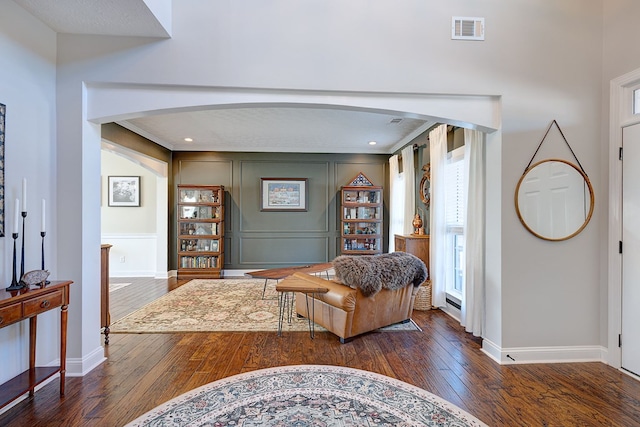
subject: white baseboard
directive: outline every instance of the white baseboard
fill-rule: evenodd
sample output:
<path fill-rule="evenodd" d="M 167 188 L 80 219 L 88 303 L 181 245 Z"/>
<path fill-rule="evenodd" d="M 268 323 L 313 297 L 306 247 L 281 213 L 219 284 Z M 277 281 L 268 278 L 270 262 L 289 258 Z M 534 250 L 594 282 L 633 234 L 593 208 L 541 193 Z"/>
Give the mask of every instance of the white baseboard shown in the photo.
<path fill-rule="evenodd" d="M 244 274 L 257 270 L 253 269 L 247 270 L 226 269 L 222 271 L 223 278 L 248 277 Z"/>
<path fill-rule="evenodd" d="M 66 371 L 66 377 L 77 377 L 84 376 L 107 359 L 104 356 L 104 348 L 101 346 L 82 359 L 67 358 Z M 60 374 L 56 373 L 35 387 L 36 392 L 48 384 L 54 381 L 59 382 Z M 2 414 L 28 397 L 28 393 L 25 393 L 24 395 L 18 398 L 0 410 L 0 414 Z M 56 367 L 60 365 L 60 359 L 58 358 L 45 365 Z"/>
<path fill-rule="evenodd" d="M 606 363 L 606 349 L 601 346 L 578 346 L 546 347 L 501 348 L 497 346 L 489 340 L 483 339 L 482 350 L 488 356 L 498 363 L 506 365 L 511 364 L 556 363 L 599 362 Z"/>
<path fill-rule="evenodd" d="M 156 271 L 155 275 L 154 276 L 155 279 L 167 279 L 171 277 L 169 272 L 165 271 Z"/>
<path fill-rule="evenodd" d="M 106 360 L 103 347 L 99 346 L 81 359 L 75 358 L 68 358 L 66 366 L 66 375 L 72 377 L 80 377 L 85 375 Z"/>
<path fill-rule="evenodd" d="M 247 277 L 246 274 L 258 270 L 254 269 L 245 270 L 237 269 L 226 269 L 222 271 L 222 273 L 224 278 L 228 278 Z M 328 270 L 327 271 L 330 277 L 331 276 L 335 275 L 335 272 L 333 268 L 332 268 Z M 326 273 L 322 272 L 322 276 L 326 278 L 325 274 Z"/>

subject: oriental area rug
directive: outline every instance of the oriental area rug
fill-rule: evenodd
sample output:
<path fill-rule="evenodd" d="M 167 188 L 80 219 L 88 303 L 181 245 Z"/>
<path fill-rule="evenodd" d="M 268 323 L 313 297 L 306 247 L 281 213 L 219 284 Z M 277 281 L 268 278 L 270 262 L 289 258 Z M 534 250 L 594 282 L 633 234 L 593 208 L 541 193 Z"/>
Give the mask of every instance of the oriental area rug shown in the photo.
<path fill-rule="evenodd" d="M 396 427 L 421 426 L 456 427 L 487 426 L 481 421 L 454 405 L 437 396 L 417 387 L 386 376 L 366 371 L 344 367 L 313 365 L 300 365 L 264 369 L 241 374 L 216 381 L 179 396 L 129 423 L 126 427 L 158 426 L 328 426 L 392 426 Z"/>
<path fill-rule="evenodd" d="M 268 282 L 264 300 L 262 296 L 264 280 L 260 279 L 194 279 L 134 312 L 111 324 L 109 333 L 166 333 L 211 332 L 260 331 L 277 331 L 279 310 L 278 303 L 278 294 L 275 290 L 275 279 Z M 291 323 L 284 321 L 283 332 L 292 331 L 308 331 L 308 323 L 306 318 L 297 318 L 294 313 Z M 383 327 L 380 331 L 421 331 L 414 322 Z M 316 325 L 316 332 L 326 330 Z"/>

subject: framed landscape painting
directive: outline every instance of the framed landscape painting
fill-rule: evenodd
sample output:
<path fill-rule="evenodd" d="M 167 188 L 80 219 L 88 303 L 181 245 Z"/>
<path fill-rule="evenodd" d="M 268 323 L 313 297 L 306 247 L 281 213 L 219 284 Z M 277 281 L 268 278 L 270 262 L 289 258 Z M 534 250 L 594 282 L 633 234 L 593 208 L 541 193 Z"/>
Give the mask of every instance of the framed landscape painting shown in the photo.
<path fill-rule="evenodd" d="M 303 212 L 307 211 L 307 178 L 261 178 L 261 211 L 296 211 Z"/>
<path fill-rule="evenodd" d="M 117 207 L 140 207 L 140 176 L 108 176 L 108 206 Z"/>

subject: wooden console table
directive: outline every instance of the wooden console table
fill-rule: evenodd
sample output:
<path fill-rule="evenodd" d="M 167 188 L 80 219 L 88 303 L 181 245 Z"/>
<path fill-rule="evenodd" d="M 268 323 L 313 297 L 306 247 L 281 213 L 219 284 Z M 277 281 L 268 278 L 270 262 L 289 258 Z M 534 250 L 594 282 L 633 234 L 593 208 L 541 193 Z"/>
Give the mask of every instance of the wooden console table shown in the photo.
<path fill-rule="evenodd" d="M 54 281 L 42 288 L 34 288 L 11 292 L 0 290 L 0 328 L 16 323 L 29 318 L 29 370 L 0 385 L 0 409 L 27 392 L 33 397 L 35 387 L 55 374 L 60 372 L 60 395 L 64 395 L 65 387 L 66 359 L 67 327 L 67 310 L 69 301 L 71 281 Z M 53 309 L 61 306 L 60 339 L 60 366 L 48 367 L 35 367 L 36 350 L 37 315 Z"/>

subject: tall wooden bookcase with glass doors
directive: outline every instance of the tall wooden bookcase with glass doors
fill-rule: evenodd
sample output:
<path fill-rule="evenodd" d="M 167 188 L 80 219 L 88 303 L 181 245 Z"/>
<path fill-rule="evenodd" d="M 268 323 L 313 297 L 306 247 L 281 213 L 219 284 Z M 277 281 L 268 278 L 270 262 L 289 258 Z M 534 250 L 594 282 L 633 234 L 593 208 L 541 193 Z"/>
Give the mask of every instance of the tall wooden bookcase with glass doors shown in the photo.
<path fill-rule="evenodd" d="M 224 187 L 216 185 L 180 185 L 177 190 L 177 230 L 178 278 L 221 278 L 224 261 Z"/>
<path fill-rule="evenodd" d="M 349 184 L 341 188 L 341 242 L 340 253 L 347 255 L 369 255 L 382 253 L 383 236 L 382 187 L 374 185 L 361 171 Z"/>

